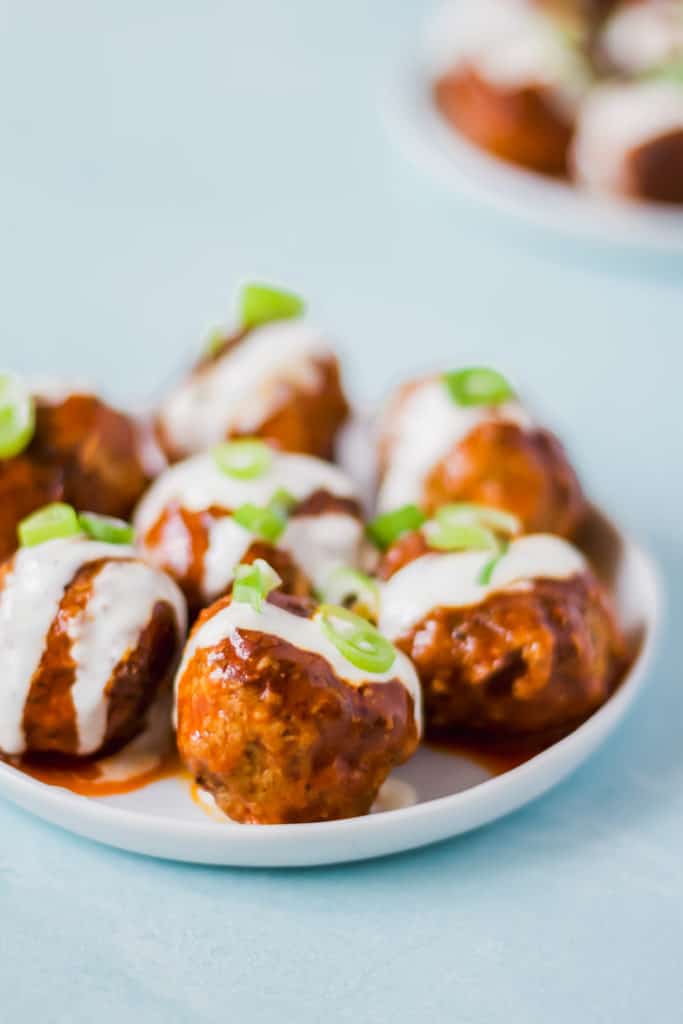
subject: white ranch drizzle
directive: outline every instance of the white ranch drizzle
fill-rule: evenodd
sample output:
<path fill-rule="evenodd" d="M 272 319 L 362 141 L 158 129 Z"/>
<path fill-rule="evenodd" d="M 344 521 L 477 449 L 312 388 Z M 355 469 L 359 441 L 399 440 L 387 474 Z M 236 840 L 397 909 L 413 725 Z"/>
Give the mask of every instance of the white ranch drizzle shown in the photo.
<path fill-rule="evenodd" d="M 284 400 L 285 386 L 290 383 L 312 392 L 319 386 L 319 372 L 313 361 L 317 357 L 330 357 L 331 350 L 323 335 L 317 330 L 303 323 L 282 321 L 268 324 L 254 329 L 238 344 L 210 365 L 189 376 L 170 394 L 160 410 L 160 421 L 168 439 L 178 451 L 188 454 L 202 450 L 226 437 L 232 430 L 244 433 L 253 432 L 279 408 Z"/>
<path fill-rule="evenodd" d="M 3 654 L 3 671 L 0 686 L 0 749 L 11 755 L 20 755 L 25 749 L 22 721 L 25 703 L 33 676 L 41 661 L 48 632 L 57 613 L 65 588 L 82 566 L 100 559 L 130 559 L 136 556 L 131 547 L 72 538 L 67 540 L 56 540 L 18 551 L 0 593 L 0 649 Z M 123 595 L 123 600 L 110 603 L 104 590 L 99 588 L 95 609 L 89 608 L 81 623 L 75 625 L 74 641 L 85 663 L 79 665 L 77 675 L 78 689 L 72 694 L 79 725 L 84 721 L 87 746 L 101 724 L 91 718 L 97 699 L 106 702 L 103 691 L 110 675 L 103 667 L 99 656 L 110 662 L 110 650 L 95 649 L 103 636 L 111 643 L 128 636 L 128 623 L 137 617 L 139 634 L 147 623 L 151 609 L 149 603 L 151 587 L 139 588 L 140 573 L 130 565 L 121 564 L 116 590 Z M 181 633 L 185 630 L 185 602 L 173 583 L 155 570 L 143 567 L 156 583 L 156 599 L 169 600 L 175 608 Z M 91 625 L 88 619 L 103 604 L 108 605 L 107 618 Z"/>
<path fill-rule="evenodd" d="M 657 0 L 657 2 L 626 3 L 610 17 L 606 24 L 600 39 L 600 47 L 611 67 L 628 74 L 636 75 L 662 64 L 683 51 L 683 6 L 679 0 Z"/>
<path fill-rule="evenodd" d="M 491 558 L 490 552 L 473 551 L 427 554 L 408 564 L 382 585 L 380 628 L 391 639 L 396 639 L 418 623 L 433 609 L 438 607 L 457 608 L 480 604 L 495 592 L 529 588 L 532 580 L 540 578 L 565 579 L 586 571 L 588 567 L 583 555 L 567 541 L 549 534 L 536 534 L 515 539 L 495 567 L 489 585 L 479 583 L 480 574 Z"/>
<path fill-rule="evenodd" d="M 357 668 L 343 656 L 326 636 L 317 620 L 304 618 L 268 602 L 264 603 L 260 613 L 249 605 L 233 601 L 207 621 L 190 637 L 176 679 L 176 694 L 183 675 L 197 650 L 212 648 L 228 637 L 236 649 L 241 643 L 239 630 L 248 630 L 276 636 L 298 648 L 321 656 L 326 660 L 337 677 L 354 687 L 398 680 L 413 698 L 416 724 L 420 733 L 422 728 L 421 695 L 420 686 L 414 667 L 408 658 L 398 650 L 392 667 L 384 673 L 375 673 Z"/>
<path fill-rule="evenodd" d="M 278 489 L 283 488 L 301 502 L 320 488 L 338 497 L 354 497 L 353 486 L 344 473 L 334 466 L 312 456 L 274 453 L 270 469 L 261 476 L 251 480 L 239 480 L 220 471 L 209 453 L 195 456 L 168 469 L 154 483 L 143 498 L 135 514 L 134 521 L 141 548 L 147 559 L 160 564 L 161 558 L 181 575 L 189 568 L 191 554 L 185 529 L 165 534 L 162 550 L 146 547 L 144 537 L 170 504 L 177 503 L 189 511 L 200 511 L 213 506 L 234 509 L 245 503 L 266 505 Z M 321 585 L 331 569 L 337 564 L 356 563 L 362 539 L 362 526 L 355 517 L 341 513 L 331 513 L 318 516 L 293 517 L 277 546 L 289 551 L 316 585 Z M 230 582 L 234 568 L 254 541 L 254 535 L 227 517 L 213 522 L 209 529 L 209 545 L 205 556 L 203 589 L 207 598 L 221 593 Z"/>
<path fill-rule="evenodd" d="M 452 400 L 442 379 L 436 376 L 418 384 L 389 414 L 387 426 L 388 448 L 388 465 L 378 494 L 378 508 L 381 513 L 409 503 L 421 504 L 425 480 L 435 465 L 441 461 L 455 445 L 480 424 L 492 420 L 498 420 L 515 423 L 524 428 L 530 428 L 534 422 L 518 402 L 510 401 L 497 406 L 461 406 Z"/>
<path fill-rule="evenodd" d="M 456 2 L 447 5 L 434 22 L 428 40 L 428 56 L 432 68 L 438 76 L 466 62 L 475 66 L 480 76 L 493 85 L 505 89 L 523 88 L 533 84 L 546 88 L 550 98 L 563 112 L 572 113 L 576 108 L 591 81 L 586 65 L 550 18 L 528 0 L 477 0 L 469 3 Z"/>
<path fill-rule="evenodd" d="M 630 84 L 611 84 L 595 89 L 585 103 L 580 116 L 572 152 L 572 160 L 576 176 L 582 184 L 596 191 L 619 192 L 624 190 L 626 161 L 633 150 L 672 131 L 683 130 L 683 87 L 675 83 L 663 81 L 644 81 Z"/>

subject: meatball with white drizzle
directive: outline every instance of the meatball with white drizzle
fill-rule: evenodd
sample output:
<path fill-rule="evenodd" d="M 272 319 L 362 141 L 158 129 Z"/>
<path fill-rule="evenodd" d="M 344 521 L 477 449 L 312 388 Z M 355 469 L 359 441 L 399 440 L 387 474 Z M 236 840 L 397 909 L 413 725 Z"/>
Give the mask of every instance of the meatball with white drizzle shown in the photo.
<path fill-rule="evenodd" d="M 512 512 L 520 519 L 525 532 L 551 532 L 571 537 L 584 517 L 586 505 L 579 482 L 559 440 L 547 430 L 539 427 L 515 396 L 506 379 L 489 368 L 469 368 L 408 382 L 390 403 L 380 423 L 378 510 L 383 513 L 411 503 L 430 511 L 452 501 L 479 502 Z"/>
<path fill-rule="evenodd" d="M 129 544 L 96 540 L 92 536 L 128 536 L 122 525 L 90 514 L 79 518 L 69 506 L 53 504 L 22 522 L 23 545 L 0 569 L 0 646 L 4 674 L 0 688 L 0 752 L 7 757 L 54 754 L 84 757 L 115 750 L 145 728 L 147 712 L 170 683 L 182 649 L 186 627 L 186 604 L 180 590 L 166 575 L 142 562 Z"/>
<path fill-rule="evenodd" d="M 233 332 L 216 332 L 207 351 L 188 376 L 177 385 L 160 406 L 157 423 L 160 443 L 173 462 L 199 452 L 226 438 L 256 436 L 267 439 L 285 451 L 306 453 L 332 459 L 337 436 L 349 413 L 342 387 L 337 359 L 324 333 L 299 319 L 304 310 L 303 302 L 294 295 L 257 285 L 248 285 L 241 292 L 241 325 Z"/>
<path fill-rule="evenodd" d="M 264 561 L 248 566 L 240 566 L 234 592 L 203 611 L 191 634 L 176 679 L 177 746 L 188 769 L 227 815 L 240 822 L 268 824 L 333 820 L 367 813 L 391 770 L 415 752 L 421 731 L 421 693 L 413 665 L 365 620 L 339 606 L 322 605 L 278 592 L 278 577 Z"/>
<path fill-rule="evenodd" d="M 363 540 L 362 514 L 351 483 L 339 468 L 309 455 L 279 453 L 260 440 L 244 440 L 220 444 L 215 450 L 174 465 L 158 477 L 138 507 L 134 518 L 141 554 L 153 564 L 169 573 L 182 588 L 194 613 L 225 593 L 232 583 L 236 564 L 261 557 L 270 562 L 283 578 L 287 592 L 308 596 L 313 587 L 323 590 L 332 571 L 341 565 L 357 565 Z"/>
<path fill-rule="evenodd" d="M 402 535 L 389 549 L 379 570 L 386 580 L 382 587 L 380 628 L 414 663 L 423 686 L 426 728 L 431 735 L 472 734 L 493 738 L 565 732 L 596 710 L 612 694 L 623 660 L 623 643 L 604 590 L 581 553 L 564 539 L 542 533 L 518 537 L 506 543 L 488 545 L 476 533 L 470 541 L 462 534 L 462 550 L 447 550 L 449 531 L 458 545 L 457 532 L 443 525 L 435 535 L 426 524 L 421 531 Z"/>

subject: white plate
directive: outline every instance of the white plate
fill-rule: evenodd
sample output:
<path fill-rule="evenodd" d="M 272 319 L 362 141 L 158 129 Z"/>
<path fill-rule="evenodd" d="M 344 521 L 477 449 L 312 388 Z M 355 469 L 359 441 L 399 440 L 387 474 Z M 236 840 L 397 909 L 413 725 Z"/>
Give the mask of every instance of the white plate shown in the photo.
<path fill-rule="evenodd" d="M 591 195 L 569 184 L 552 180 L 494 158 L 459 135 L 439 113 L 431 99 L 431 84 L 436 76 L 431 40 L 445 14 L 442 7 L 431 18 L 413 60 L 406 60 L 390 82 L 383 103 L 384 113 L 392 135 L 408 156 L 427 168 L 464 197 L 477 201 L 545 228 L 549 228 L 580 239 L 598 240 L 612 244 L 683 250 L 683 212 L 674 207 L 667 208 Z"/>
<path fill-rule="evenodd" d="M 644 682 L 652 656 L 660 615 L 658 575 L 650 559 L 639 547 L 621 537 L 606 520 L 596 515 L 583 544 L 613 589 L 620 618 L 630 635 L 639 637 L 639 653 L 625 680 L 607 704 L 574 732 L 528 762 L 493 779 L 471 761 L 424 747 L 409 764 L 396 772 L 389 795 L 412 793 L 416 801 L 412 806 L 332 823 L 273 826 L 240 825 L 212 819 L 192 800 L 187 783 L 178 778 L 169 778 L 127 795 L 98 799 L 86 798 L 40 782 L 0 763 L 0 794 L 42 818 L 78 834 L 122 849 L 165 858 L 232 866 L 305 866 L 357 860 L 411 849 L 467 831 L 494 820 L 530 802 L 566 777 L 604 741 L 625 715 Z"/>

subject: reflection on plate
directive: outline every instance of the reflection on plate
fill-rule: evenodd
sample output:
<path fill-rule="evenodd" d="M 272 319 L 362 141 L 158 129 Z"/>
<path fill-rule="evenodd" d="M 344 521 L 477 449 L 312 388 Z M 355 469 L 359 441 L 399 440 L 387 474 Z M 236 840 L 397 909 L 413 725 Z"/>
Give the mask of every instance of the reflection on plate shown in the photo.
<path fill-rule="evenodd" d="M 45 783 L 0 763 L 0 793 L 40 817 L 76 833 L 123 849 L 171 859 L 233 866 L 299 866 L 351 861 L 411 849 L 473 829 L 524 805 L 562 780 L 602 743 L 626 713 L 645 680 L 655 643 L 659 617 L 659 590 L 656 572 L 648 556 L 617 532 L 605 518 L 595 513 L 580 542 L 615 595 L 617 609 L 637 656 L 618 690 L 600 710 L 566 738 L 527 760 L 518 756 L 495 763 L 471 752 L 423 747 L 415 757 L 393 775 L 370 816 L 315 824 L 258 826 L 219 821 L 201 793 L 193 801 L 188 780 L 182 773 L 168 774 L 145 787 L 122 795 L 91 799 Z"/>

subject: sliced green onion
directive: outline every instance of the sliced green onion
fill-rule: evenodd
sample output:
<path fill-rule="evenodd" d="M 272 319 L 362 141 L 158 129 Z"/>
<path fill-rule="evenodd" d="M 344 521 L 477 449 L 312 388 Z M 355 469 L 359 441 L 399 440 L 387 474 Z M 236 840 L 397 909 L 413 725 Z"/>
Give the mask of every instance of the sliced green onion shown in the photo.
<path fill-rule="evenodd" d="M 509 546 L 507 541 L 501 545 L 499 552 L 486 563 L 482 569 L 478 581 L 481 586 L 488 586 L 491 582 L 492 576 L 495 569 L 507 551 Z"/>
<path fill-rule="evenodd" d="M 355 612 L 361 614 L 364 610 L 373 618 L 377 618 L 379 614 L 380 602 L 380 589 L 377 581 L 361 571 L 349 567 L 341 566 L 333 571 L 326 580 L 322 595 L 327 603 L 345 606 L 352 599 Z"/>
<path fill-rule="evenodd" d="M 397 540 L 402 534 L 419 528 L 426 520 L 424 513 L 415 505 L 404 505 L 404 506 L 378 516 L 367 525 L 366 532 L 371 541 L 380 549 L 384 550 Z"/>
<path fill-rule="evenodd" d="M 268 508 L 285 520 L 289 514 L 298 503 L 297 498 L 284 488 L 278 488 L 271 498 L 268 504 Z"/>
<path fill-rule="evenodd" d="M 646 79 L 659 81 L 670 82 L 683 85 L 683 58 L 676 60 L 670 61 L 649 70 L 644 76 Z"/>
<path fill-rule="evenodd" d="M 451 372 L 444 374 L 444 382 L 453 401 L 461 406 L 492 405 L 498 405 L 514 397 L 514 393 L 505 377 L 495 370 L 484 367 L 473 367 Z"/>
<path fill-rule="evenodd" d="M 239 302 L 240 306 L 241 322 L 243 326 L 249 328 L 273 321 L 296 318 L 302 315 L 305 309 L 305 304 L 299 296 L 293 293 L 257 283 L 246 284 L 242 289 Z"/>
<path fill-rule="evenodd" d="M 21 547 L 31 547 L 53 539 L 66 538 L 82 534 L 82 529 L 76 511 L 68 504 L 57 502 L 48 505 L 30 515 L 18 524 L 18 534 Z"/>
<path fill-rule="evenodd" d="M 83 532 L 93 539 L 106 543 L 117 544 L 132 544 L 134 540 L 134 530 L 131 524 L 121 519 L 88 512 L 78 514 L 78 520 Z"/>
<path fill-rule="evenodd" d="M 249 438 L 219 443 L 212 450 L 213 459 L 219 470 L 225 474 L 234 478 L 243 480 L 254 479 L 263 475 L 270 469 L 272 462 L 272 450 L 266 443 L 258 439 Z"/>
<path fill-rule="evenodd" d="M 251 605 L 259 613 L 268 594 L 282 583 L 282 579 L 264 559 L 256 559 L 253 564 L 239 564 L 235 570 L 232 594 L 233 600 L 239 603 Z"/>
<path fill-rule="evenodd" d="M 430 547 L 435 549 L 448 551 L 461 550 L 482 550 L 499 551 L 500 543 L 492 531 L 483 526 L 449 525 L 443 525 L 437 522 L 431 522 L 425 528 L 424 532 Z"/>
<path fill-rule="evenodd" d="M 316 616 L 326 636 L 343 656 L 356 667 L 366 671 L 379 674 L 387 672 L 394 663 L 397 652 L 391 643 L 367 620 L 338 605 L 324 604 L 317 611 Z"/>
<path fill-rule="evenodd" d="M 257 536 L 271 543 L 275 543 L 283 533 L 286 526 L 286 519 L 271 508 L 258 506 L 247 502 L 233 511 L 232 517 L 240 525 Z"/>
<path fill-rule="evenodd" d="M 435 517 L 440 526 L 483 526 L 497 533 L 509 535 L 514 535 L 520 532 L 522 528 L 521 521 L 512 514 L 490 506 L 474 503 L 463 502 L 445 505 L 438 509 Z"/>
<path fill-rule="evenodd" d="M 31 441 L 35 428 L 35 408 L 32 396 L 18 377 L 10 373 L 0 374 L 0 459 L 9 459 L 19 454 Z"/>

